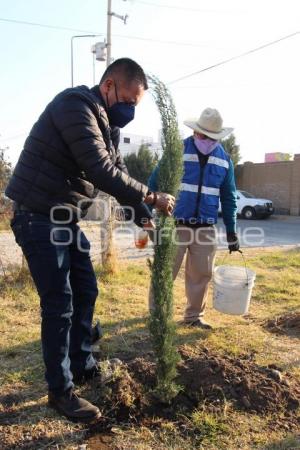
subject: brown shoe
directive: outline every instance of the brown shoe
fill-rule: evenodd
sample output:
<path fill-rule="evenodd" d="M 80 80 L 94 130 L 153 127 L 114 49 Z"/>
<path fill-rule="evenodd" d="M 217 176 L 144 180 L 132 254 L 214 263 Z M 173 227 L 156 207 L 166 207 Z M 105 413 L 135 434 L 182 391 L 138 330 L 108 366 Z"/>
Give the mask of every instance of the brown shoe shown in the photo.
<path fill-rule="evenodd" d="M 56 395 L 49 391 L 48 396 L 48 405 L 52 407 L 58 411 L 58 412 L 74 422 L 93 423 L 98 422 L 101 417 L 101 413 L 99 409 L 86 400 L 77 396 L 72 389 L 70 389 L 61 395 Z"/>

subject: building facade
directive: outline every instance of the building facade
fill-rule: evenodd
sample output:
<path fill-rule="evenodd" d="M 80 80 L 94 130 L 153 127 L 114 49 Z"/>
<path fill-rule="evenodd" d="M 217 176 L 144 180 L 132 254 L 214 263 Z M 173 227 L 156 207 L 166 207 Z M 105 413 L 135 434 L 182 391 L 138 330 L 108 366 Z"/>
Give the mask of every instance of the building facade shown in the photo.
<path fill-rule="evenodd" d="M 153 137 L 123 132 L 121 132 L 120 137 L 120 141 L 119 148 L 121 153 L 123 157 L 131 153 L 137 153 L 141 145 L 146 145 L 155 153 L 157 152 L 160 156 L 162 151 L 160 143 L 154 142 Z"/>
<path fill-rule="evenodd" d="M 296 154 L 293 161 L 282 161 L 263 163 L 257 163 L 247 162 L 242 165 L 237 166 L 236 171 L 236 177 L 237 185 L 239 189 L 248 191 L 261 198 L 267 198 L 273 201 L 275 209 L 275 213 L 295 215 L 300 215 L 300 154 Z"/>

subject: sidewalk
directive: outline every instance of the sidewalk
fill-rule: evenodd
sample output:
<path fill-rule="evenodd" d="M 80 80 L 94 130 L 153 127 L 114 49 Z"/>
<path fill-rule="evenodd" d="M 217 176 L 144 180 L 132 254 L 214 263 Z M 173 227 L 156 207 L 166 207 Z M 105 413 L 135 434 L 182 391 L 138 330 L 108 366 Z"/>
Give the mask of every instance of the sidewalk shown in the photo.
<path fill-rule="evenodd" d="M 299 223 L 300 225 L 300 216 L 283 215 L 275 214 L 271 216 L 270 217 L 270 218 L 264 220 L 271 221 L 285 221 L 291 223 Z"/>

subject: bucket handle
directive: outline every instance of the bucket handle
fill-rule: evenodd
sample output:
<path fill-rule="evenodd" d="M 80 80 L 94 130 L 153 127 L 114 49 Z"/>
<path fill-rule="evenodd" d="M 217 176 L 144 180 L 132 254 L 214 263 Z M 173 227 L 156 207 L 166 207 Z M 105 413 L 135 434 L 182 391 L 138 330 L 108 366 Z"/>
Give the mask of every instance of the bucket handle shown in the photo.
<path fill-rule="evenodd" d="M 242 251 L 242 249 L 241 251 L 240 249 L 236 251 L 239 253 L 240 253 L 243 259 L 244 264 L 245 268 L 246 276 L 247 281 L 245 285 L 248 286 L 249 284 L 249 279 L 248 272 L 247 268 L 248 269 L 245 257 Z M 227 258 L 228 254 L 229 253 L 225 253 L 224 257 L 222 261 L 222 266 Z"/>

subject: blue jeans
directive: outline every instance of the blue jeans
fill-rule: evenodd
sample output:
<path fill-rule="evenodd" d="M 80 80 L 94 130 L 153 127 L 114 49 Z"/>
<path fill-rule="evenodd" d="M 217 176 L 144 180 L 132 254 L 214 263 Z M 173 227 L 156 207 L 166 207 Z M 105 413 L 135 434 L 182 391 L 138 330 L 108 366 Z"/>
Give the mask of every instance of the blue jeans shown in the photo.
<path fill-rule="evenodd" d="M 96 365 L 91 350 L 91 340 L 92 322 L 95 302 L 98 294 L 97 283 L 89 253 L 90 244 L 77 224 L 60 225 L 51 222 L 47 216 L 25 211 L 16 212 L 11 222 L 16 241 L 23 251 L 40 298 L 42 324 L 41 329 L 42 348 L 46 371 L 45 376 L 50 390 L 57 394 L 61 394 L 73 386 L 73 374 L 80 375 L 86 370 Z"/>

